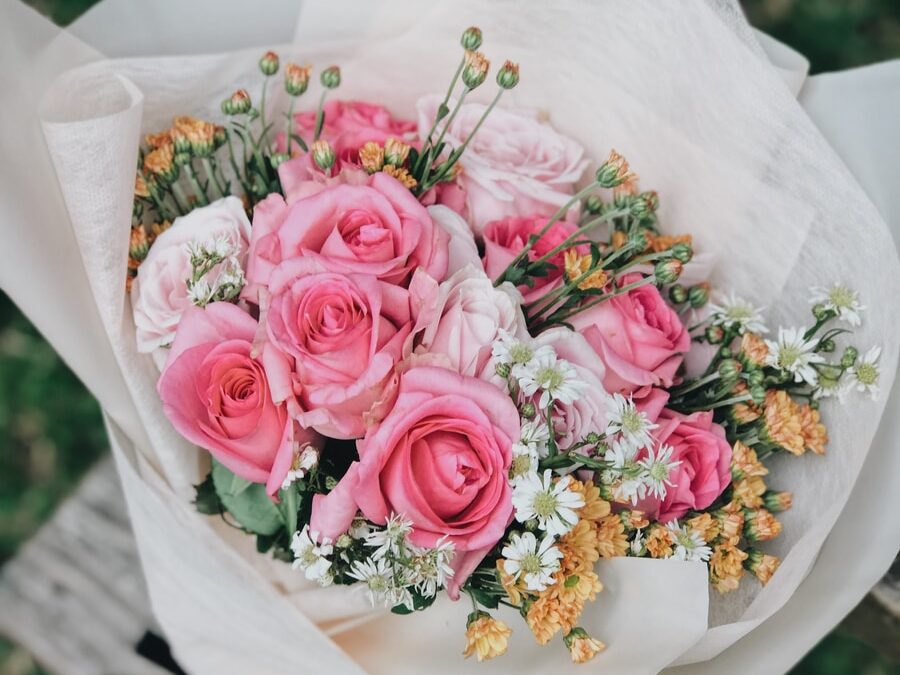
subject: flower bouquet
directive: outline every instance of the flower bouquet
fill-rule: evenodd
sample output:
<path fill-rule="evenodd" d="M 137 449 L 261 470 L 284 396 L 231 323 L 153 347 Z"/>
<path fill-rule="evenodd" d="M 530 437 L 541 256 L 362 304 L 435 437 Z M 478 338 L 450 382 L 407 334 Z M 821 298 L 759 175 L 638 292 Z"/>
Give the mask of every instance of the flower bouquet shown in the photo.
<path fill-rule="evenodd" d="M 459 652 L 505 670 L 515 663 L 557 668 L 559 653 L 579 663 L 596 657 L 627 673 L 711 658 L 782 605 L 802 578 L 845 498 L 866 449 L 846 449 L 855 423 L 825 401 L 852 406 L 860 421 L 877 422 L 879 394 L 893 371 L 897 340 L 881 329 L 889 318 L 865 313 L 875 286 L 857 271 L 810 264 L 840 243 L 849 259 L 870 244 L 815 238 L 804 184 L 763 155 L 711 127 L 671 136 L 665 113 L 632 104 L 630 79 L 612 75 L 613 103 L 603 106 L 575 83 L 556 99 L 540 88 L 560 72 L 511 47 L 515 60 L 492 66 L 485 54 L 495 33 L 511 46 L 499 9 L 474 26 L 440 43 L 442 11 L 428 16 L 416 29 L 354 58 L 336 47 L 316 46 L 308 54 L 294 50 L 196 59 L 104 63 L 71 72 L 56 93 L 99 87 L 126 113 L 55 123 L 51 104 L 45 129 L 72 217 L 125 226 L 114 255 L 104 254 L 103 230 L 80 229 L 79 244 L 129 396 L 142 404 L 110 429 L 131 506 L 157 611 L 181 658 L 200 669 L 282 671 L 290 660 L 309 670 L 355 668 L 342 649 L 369 670 L 420 670 L 428 653 L 452 672 L 464 667 Z M 103 172 L 72 181 L 86 148 L 104 148 Z M 871 219 L 857 193 L 828 201 L 828 225 L 852 208 Z M 222 641 L 203 642 L 190 617 L 216 615 Z M 388 70 L 425 41 L 434 57 Z M 721 17 L 698 3 L 693 17 L 711 29 Z M 794 194 L 756 176 L 757 166 L 793 185 Z M 296 658 L 278 655 L 287 638 L 304 647 Z M 84 199 L 91 190 L 116 194 L 105 204 Z M 624 11 L 631 20 L 654 16 L 640 8 Z M 572 16 L 559 13 L 566 31 L 577 32 Z M 564 650 L 538 649 L 555 640 Z M 116 188 L 99 187 L 112 174 Z"/>

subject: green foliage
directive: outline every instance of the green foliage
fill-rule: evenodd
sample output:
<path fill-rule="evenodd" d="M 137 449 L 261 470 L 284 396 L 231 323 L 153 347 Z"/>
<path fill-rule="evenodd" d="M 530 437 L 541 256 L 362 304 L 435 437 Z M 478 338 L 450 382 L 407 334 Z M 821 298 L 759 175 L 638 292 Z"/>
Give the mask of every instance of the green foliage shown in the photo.
<path fill-rule="evenodd" d="M 281 510 L 266 493 L 264 484 L 252 484 L 236 476 L 220 463 L 214 461 L 211 473 L 215 490 L 228 512 L 242 527 L 250 532 L 261 535 L 274 535 L 285 526 L 285 518 Z"/>

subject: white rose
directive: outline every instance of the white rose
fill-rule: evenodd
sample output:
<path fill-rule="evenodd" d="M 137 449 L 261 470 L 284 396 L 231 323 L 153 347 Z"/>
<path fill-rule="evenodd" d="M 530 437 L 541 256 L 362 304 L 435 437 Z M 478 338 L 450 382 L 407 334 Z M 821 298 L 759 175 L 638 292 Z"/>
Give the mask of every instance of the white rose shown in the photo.
<path fill-rule="evenodd" d="M 568 200 L 588 163 L 582 147 L 573 140 L 558 133 L 550 124 L 541 121 L 535 111 L 495 108 L 489 115 L 460 159 L 463 170 L 458 180 L 465 189 L 469 220 L 477 235 L 489 221 L 514 216 L 550 216 Z M 471 103 L 462 106 L 443 138 L 451 148 L 459 147 L 470 134 L 485 111 L 486 105 Z M 427 96 L 417 102 L 420 137 L 428 134 L 441 99 L 437 96 Z M 449 105 L 452 110 L 456 103 L 450 100 Z"/>
<path fill-rule="evenodd" d="M 211 242 L 225 238 L 239 245 L 238 259 L 243 268 L 249 244 L 250 224 L 240 200 L 232 195 L 176 219 L 171 226 L 156 239 L 138 270 L 138 274 L 132 286 L 131 296 L 138 351 L 144 353 L 150 353 L 173 342 L 182 313 L 192 305 L 186 283 L 192 272 L 188 247 L 193 242 L 198 243 Z M 215 268 L 209 275 L 214 278 L 216 273 Z"/>
<path fill-rule="evenodd" d="M 436 365 L 440 364 L 464 375 L 491 379 L 494 373 L 491 357 L 492 346 L 502 329 L 519 338 L 528 337 L 521 308 L 521 296 L 513 286 L 505 283 L 496 289 L 480 267 L 468 265 L 438 285 L 428 274 L 420 272 L 415 275 L 410 290 L 419 309 L 415 326 L 407 342 L 407 355 L 414 350 L 418 361 L 425 359 Z"/>

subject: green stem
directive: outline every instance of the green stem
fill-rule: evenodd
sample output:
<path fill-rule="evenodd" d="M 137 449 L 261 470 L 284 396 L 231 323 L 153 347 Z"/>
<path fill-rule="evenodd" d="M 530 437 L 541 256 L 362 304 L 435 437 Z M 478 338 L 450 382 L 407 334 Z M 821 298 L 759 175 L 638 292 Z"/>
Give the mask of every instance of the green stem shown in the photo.
<path fill-rule="evenodd" d="M 286 138 L 287 140 L 286 151 L 289 157 L 290 156 L 292 147 L 293 135 L 292 125 L 295 102 L 295 97 L 291 96 L 286 124 Z"/>
<path fill-rule="evenodd" d="M 231 167 L 245 194 L 249 195 L 250 192 L 249 187 L 239 167 L 235 155 L 230 130 L 226 135 Z"/>
<path fill-rule="evenodd" d="M 209 157 L 201 157 L 201 163 L 208 179 L 208 183 L 214 187 L 216 198 L 223 198 L 227 192 L 227 186 L 223 186 L 220 182 L 217 174 Z"/>
<path fill-rule="evenodd" d="M 428 147 L 426 158 L 420 183 L 423 186 L 421 190 L 423 192 L 428 189 L 428 180 L 429 174 L 432 168 L 432 164 L 437 157 L 435 155 L 436 150 L 441 144 L 448 130 L 458 113 L 467 95 L 471 90 L 466 87 L 461 94 L 454 108 L 447 119 L 436 142 Z"/>
<path fill-rule="evenodd" d="M 262 132 L 259 141 L 260 144 L 265 144 L 267 136 L 266 119 L 265 109 L 267 88 L 269 79 L 269 76 L 266 76 L 263 83 L 260 102 L 260 123 L 263 131 Z"/>
<path fill-rule="evenodd" d="M 461 60 L 448 88 L 444 98 L 439 109 L 446 108 L 450 98 L 465 65 L 465 55 Z M 430 146 L 432 137 L 440 120 L 438 115 L 436 112 L 434 121 L 426 139 L 425 146 L 426 147 Z"/>
<path fill-rule="evenodd" d="M 580 227 L 570 235 L 561 243 L 539 258 L 529 264 L 536 265 L 548 260 L 558 253 L 571 247 L 574 241 L 582 234 L 602 223 L 606 222 L 627 212 L 610 212 L 591 221 Z"/>
<path fill-rule="evenodd" d="M 729 406 L 735 404 L 752 400 L 752 397 L 749 393 L 745 394 L 709 404 L 704 404 L 698 407 L 680 409 L 680 412 L 687 413 L 702 411 L 706 411 L 721 407 Z"/>
<path fill-rule="evenodd" d="M 313 142 L 319 140 L 324 124 L 324 104 L 328 89 L 324 89 L 320 97 L 317 109 L 316 118 L 316 125 L 314 131 Z"/>
<path fill-rule="evenodd" d="M 634 282 L 625 285 L 617 289 L 613 292 L 599 297 L 592 301 L 584 305 L 577 307 L 566 313 L 561 317 L 556 317 L 555 322 L 560 323 L 569 318 L 596 305 L 628 292 L 639 287 L 651 283 L 655 280 L 651 275 Z"/>
<path fill-rule="evenodd" d="M 186 172 L 189 181 L 197 199 L 197 203 L 201 206 L 209 204 L 209 198 L 205 188 L 200 181 L 198 175 L 191 162 L 190 162 L 185 165 Z"/>
<path fill-rule="evenodd" d="M 674 399 L 704 386 L 719 379 L 720 375 L 716 372 L 693 381 L 690 381 L 681 387 L 672 389 L 670 393 Z"/>
<path fill-rule="evenodd" d="M 536 242 L 542 238 L 556 222 L 563 218 L 568 211 L 572 206 L 599 186 L 598 182 L 592 182 L 591 184 L 575 194 L 563 205 L 559 208 L 537 234 L 530 237 L 528 241 L 522 249 L 508 266 L 494 282 L 494 286 L 496 287 L 503 283 L 508 272 L 513 269 L 525 258 Z"/>

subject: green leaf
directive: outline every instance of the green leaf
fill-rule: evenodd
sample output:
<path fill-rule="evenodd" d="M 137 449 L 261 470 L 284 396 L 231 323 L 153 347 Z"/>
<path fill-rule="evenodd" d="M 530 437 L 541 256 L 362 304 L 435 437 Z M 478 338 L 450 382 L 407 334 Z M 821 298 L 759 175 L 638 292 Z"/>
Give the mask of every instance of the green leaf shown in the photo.
<path fill-rule="evenodd" d="M 436 121 L 439 121 L 448 115 L 450 111 L 449 107 L 445 103 L 441 103 L 437 111 Z"/>
<path fill-rule="evenodd" d="M 391 608 L 391 612 L 400 615 L 407 615 L 412 613 L 415 611 L 420 611 L 429 607 L 433 604 L 436 598 L 436 595 L 428 596 L 424 596 L 414 590 L 412 593 L 413 605 L 412 609 L 403 604 L 397 605 Z"/>
<path fill-rule="evenodd" d="M 295 133 L 291 133 L 292 140 L 298 144 L 304 152 L 308 152 L 308 147 L 306 143 L 302 137 Z"/>
<path fill-rule="evenodd" d="M 287 532 L 292 533 L 297 530 L 299 502 L 299 485 L 295 482 L 286 489 L 281 490 L 279 496 L 281 501 L 278 507 L 286 527 Z"/>
<path fill-rule="evenodd" d="M 257 534 L 272 535 L 285 525 L 281 511 L 266 493 L 264 485 L 255 483 L 245 487 L 236 494 L 231 491 L 234 480 L 234 474 L 218 462 L 213 461 L 212 476 L 216 491 L 223 505 L 239 524 L 247 530 Z M 242 487 L 239 482 L 236 487 Z"/>
<path fill-rule="evenodd" d="M 489 609 L 496 609 L 499 604 L 499 596 L 490 593 L 482 589 L 474 587 L 471 587 L 467 589 L 474 597 L 479 604 Z"/>
<path fill-rule="evenodd" d="M 572 588 L 578 585 L 580 581 L 580 577 L 574 574 L 567 577 L 563 585 L 567 588 Z"/>
<path fill-rule="evenodd" d="M 197 511 L 205 515 L 220 515 L 225 509 L 217 493 L 213 482 L 212 473 L 210 473 L 203 482 L 195 486 L 196 496 L 194 502 Z"/>

